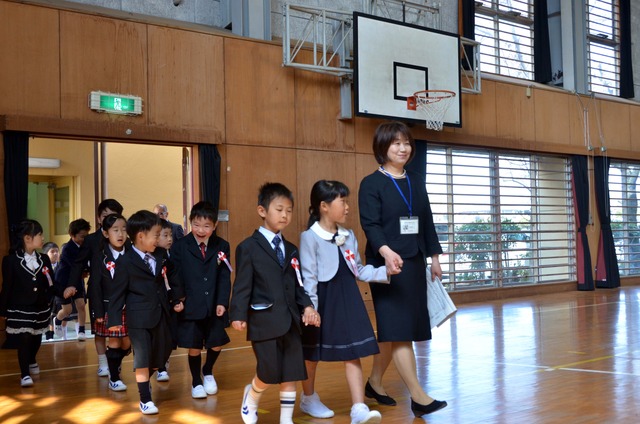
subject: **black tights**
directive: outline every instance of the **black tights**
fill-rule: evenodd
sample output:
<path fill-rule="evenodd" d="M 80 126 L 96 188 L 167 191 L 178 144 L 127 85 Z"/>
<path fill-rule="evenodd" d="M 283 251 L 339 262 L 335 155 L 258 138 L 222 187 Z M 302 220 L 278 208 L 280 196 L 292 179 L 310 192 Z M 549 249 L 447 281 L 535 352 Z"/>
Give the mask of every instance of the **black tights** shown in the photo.
<path fill-rule="evenodd" d="M 18 359 L 21 372 L 21 377 L 30 376 L 29 365 L 36 363 L 36 356 L 40 348 L 42 340 L 42 335 L 35 335 L 28 333 L 22 333 L 17 335 L 18 339 Z"/>

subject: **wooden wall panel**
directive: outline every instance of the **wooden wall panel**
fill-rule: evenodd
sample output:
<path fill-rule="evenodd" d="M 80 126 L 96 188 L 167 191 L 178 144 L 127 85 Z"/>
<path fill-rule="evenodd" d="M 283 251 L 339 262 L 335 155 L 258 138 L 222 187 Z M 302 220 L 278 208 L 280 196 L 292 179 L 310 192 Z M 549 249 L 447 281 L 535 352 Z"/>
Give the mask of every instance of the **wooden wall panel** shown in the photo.
<path fill-rule="evenodd" d="M 589 124 L 589 135 L 591 139 L 591 144 L 595 146 L 599 146 L 597 121 L 596 116 L 596 108 L 601 106 L 597 104 L 599 100 L 593 99 L 587 96 L 581 96 L 579 97 L 574 94 L 568 93 L 564 95 L 568 98 L 568 104 L 571 138 L 569 144 L 578 148 L 578 154 L 586 154 L 590 153 L 587 149 L 585 129 L 584 125 L 585 119 L 584 111 L 586 110 L 587 114 L 586 118 Z M 554 105 L 553 111 L 557 112 Z"/>
<path fill-rule="evenodd" d="M 21 114 L 33 116 L 58 117 L 60 113 L 59 55 L 60 51 L 58 34 L 59 30 L 58 18 L 59 12 L 55 10 L 0 1 L 0 114 Z"/>
<path fill-rule="evenodd" d="M 351 228 L 358 224 L 357 191 L 356 187 L 355 164 L 355 155 L 342 153 L 343 152 L 297 150 L 297 178 L 296 211 L 298 226 L 301 231 L 305 230 L 309 217 L 310 195 L 313 184 L 320 179 L 341 181 L 349 187 L 351 194 L 349 201 L 350 208 L 348 218 L 347 227 Z"/>
<path fill-rule="evenodd" d="M 604 144 L 607 148 L 627 150 L 631 150 L 631 133 L 630 114 L 629 109 L 632 107 L 628 104 L 610 101 L 599 100 L 600 114 L 602 122 L 602 130 L 604 138 Z M 599 148 L 602 144 L 599 137 L 593 139 L 593 144 Z"/>
<path fill-rule="evenodd" d="M 629 113 L 630 119 L 630 131 L 631 137 L 634 137 L 630 141 L 630 150 L 636 152 L 640 152 L 640 142 L 638 142 L 637 135 L 640 134 L 640 107 L 630 107 Z"/>
<path fill-rule="evenodd" d="M 564 93 L 546 90 L 532 89 L 532 98 L 534 102 L 535 109 L 534 113 L 535 133 L 535 138 L 537 142 L 546 143 L 554 143 L 563 144 L 569 142 L 571 138 L 570 123 L 570 112 L 569 103 L 574 100 Z"/>
<path fill-rule="evenodd" d="M 353 119 L 356 151 L 358 153 L 373 155 L 372 150 L 372 142 L 375 131 L 381 123 L 387 122 L 387 120 L 358 117 Z"/>
<path fill-rule="evenodd" d="M 526 96 L 526 87 L 501 83 L 496 84 L 496 99 L 497 137 L 512 140 L 535 140 L 534 115 L 534 101 Z"/>
<path fill-rule="evenodd" d="M 202 129 L 213 130 L 216 138 L 210 142 L 223 143 L 225 119 L 224 88 L 224 71 L 223 38 L 218 36 L 155 26 L 149 26 L 149 87 L 148 118 L 150 124 L 188 129 Z"/>
<path fill-rule="evenodd" d="M 147 53 L 146 49 L 147 41 L 146 25 L 132 22 L 77 13 L 60 11 L 61 67 L 61 100 L 62 106 L 61 117 L 65 119 L 77 119 L 108 122 L 119 121 L 143 124 L 147 122 Z M 144 114 L 140 117 L 119 116 L 99 113 L 90 110 L 88 106 L 89 92 L 97 90 L 125 94 L 132 94 L 142 97 Z"/>
<path fill-rule="evenodd" d="M 302 148 L 352 152 L 355 148 L 355 144 L 351 120 L 340 121 L 340 81 L 338 77 L 303 70 L 295 69 L 295 104 L 296 142 L 297 147 Z M 300 52 L 304 56 L 311 56 L 310 52 Z"/>
<path fill-rule="evenodd" d="M 233 250 L 240 241 L 251 235 L 263 222 L 256 212 L 258 188 L 266 182 L 279 182 L 285 184 L 293 193 L 297 193 L 297 176 L 296 151 L 291 149 L 249 146 L 226 145 L 227 161 L 226 175 L 222 175 L 222 179 L 227 181 L 227 205 L 230 211 L 229 234 L 229 240 Z M 296 212 L 294 204 L 294 215 L 291 223 L 284 232 L 286 238 L 298 243 L 300 229 L 297 224 Z"/>
<path fill-rule="evenodd" d="M 482 80 L 482 93 L 477 95 L 471 94 L 462 94 L 462 109 L 461 113 L 462 127 L 454 131 L 465 134 L 487 137 L 495 137 L 497 133 L 496 98 L 496 83 L 489 80 Z"/>
<path fill-rule="evenodd" d="M 288 147 L 295 146 L 294 73 L 293 68 L 282 67 L 282 48 L 274 45 L 245 40 L 226 38 L 224 44 L 226 119 L 226 143 L 239 144 Z"/>

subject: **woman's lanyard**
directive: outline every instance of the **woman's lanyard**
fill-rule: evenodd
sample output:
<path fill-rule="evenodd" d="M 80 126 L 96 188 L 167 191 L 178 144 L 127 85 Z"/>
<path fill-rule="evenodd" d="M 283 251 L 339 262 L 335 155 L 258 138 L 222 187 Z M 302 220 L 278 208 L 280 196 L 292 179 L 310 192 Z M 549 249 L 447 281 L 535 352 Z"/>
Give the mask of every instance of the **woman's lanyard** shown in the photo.
<path fill-rule="evenodd" d="M 409 217 L 413 216 L 412 215 L 412 193 L 410 179 L 408 174 L 405 175 L 407 180 L 409 191 L 409 202 L 396 181 L 391 174 L 386 171 L 381 165 L 380 170 L 389 177 L 395 186 L 407 207 L 409 212 Z"/>
<path fill-rule="evenodd" d="M 405 217 L 399 217 L 400 235 L 415 234 L 419 234 L 419 217 L 412 217 L 412 193 L 410 179 L 408 174 L 405 175 L 407 180 L 409 191 L 409 199 L 408 201 L 398 184 L 390 173 L 389 173 L 380 165 L 380 170 L 389 177 L 395 186 L 407 207 L 409 211 L 409 216 Z"/>

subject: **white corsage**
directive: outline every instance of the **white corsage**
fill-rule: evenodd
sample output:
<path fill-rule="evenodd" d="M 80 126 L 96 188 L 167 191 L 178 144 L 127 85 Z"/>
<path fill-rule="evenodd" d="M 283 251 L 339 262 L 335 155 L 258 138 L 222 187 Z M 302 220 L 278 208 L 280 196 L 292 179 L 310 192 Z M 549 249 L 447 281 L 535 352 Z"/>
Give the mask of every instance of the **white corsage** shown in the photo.
<path fill-rule="evenodd" d="M 346 236 L 342 234 L 336 233 L 333 237 L 333 242 L 338 246 L 343 246 L 346 241 Z"/>

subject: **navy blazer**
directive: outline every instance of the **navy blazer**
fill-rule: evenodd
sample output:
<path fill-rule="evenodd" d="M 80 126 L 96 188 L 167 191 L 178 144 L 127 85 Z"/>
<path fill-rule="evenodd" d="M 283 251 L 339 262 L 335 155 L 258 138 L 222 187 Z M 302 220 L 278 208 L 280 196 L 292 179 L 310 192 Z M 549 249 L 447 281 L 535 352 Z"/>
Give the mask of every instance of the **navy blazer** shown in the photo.
<path fill-rule="evenodd" d="M 231 287 L 230 276 L 230 271 L 225 263 L 217 259 L 219 252 L 223 252 L 230 262 L 230 247 L 228 242 L 214 234 L 209 239 L 204 260 L 200 248 L 193 234 L 188 234 L 172 244 L 170 260 L 173 264 L 178 277 L 170 281 L 173 299 L 184 299 L 184 310 L 178 315 L 179 319 L 198 320 L 203 318 L 216 316 L 216 307 L 222 304 L 228 311 Z"/>
<path fill-rule="evenodd" d="M 80 269 L 80 273 L 74 273 L 75 280 L 71 280 L 70 276 L 74 267 L 82 246 L 78 246 L 73 240 L 69 239 L 69 241 L 62 246 L 60 254 L 59 263 L 55 275 L 56 286 L 57 286 L 59 292 L 63 292 L 66 287 L 74 286 L 79 288 L 82 283 L 82 272 L 86 268 L 87 261 L 83 261 L 84 265 Z"/>
<path fill-rule="evenodd" d="M 162 272 L 167 257 L 164 249 L 158 248 L 152 253 L 156 261 L 155 271 L 153 274 L 138 253 L 131 248 L 126 250 L 118 264 L 123 272 L 122 278 L 118 277 L 114 282 L 114 289 L 108 303 L 108 322 L 107 327 L 122 325 L 122 316 L 121 312 L 126 303 L 127 317 L 127 326 L 131 328 L 150 329 L 158 325 L 163 313 L 169 314 L 170 306 Z"/>
<path fill-rule="evenodd" d="M 5 256 L 2 262 L 2 274 L 3 280 L 2 289 L 0 292 L 0 316 L 6 317 L 7 313 L 7 309 L 11 306 L 17 307 L 24 306 L 38 306 L 44 309 L 52 299 L 54 292 L 54 286 L 49 285 L 49 280 L 44 271 L 46 267 L 52 278 L 53 272 L 49 257 L 43 254 L 37 253 L 38 267 L 35 271 L 31 271 L 27 266 L 23 256 L 18 251 Z"/>
<path fill-rule="evenodd" d="M 280 267 L 275 251 L 271 245 L 259 231 L 255 231 L 253 235 L 239 244 L 236 250 L 236 277 L 234 283 L 230 309 L 230 321 L 246 321 L 248 326 L 247 339 L 251 341 L 266 340 L 282 336 L 288 332 L 292 324 L 301 332 L 301 309 L 314 305 L 298 281 L 295 271 L 291 264 L 292 259 L 299 260 L 298 248 L 290 242 L 283 240 L 285 248 L 285 267 Z"/>
<path fill-rule="evenodd" d="M 59 276 L 57 281 L 64 287 L 74 286 L 78 289 L 80 288 L 79 284 L 84 284 L 82 276 L 85 270 L 89 269 L 89 262 L 100 249 L 100 241 L 103 237 L 102 230 L 99 229 L 85 237 L 83 243 L 80 247 L 68 273 L 64 275 Z M 89 287 L 93 279 L 90 274 L 88 282 Z M 61 263 L 62 261 L 62 254 L 61 256 Z"/>

